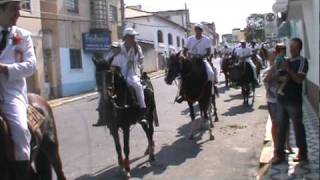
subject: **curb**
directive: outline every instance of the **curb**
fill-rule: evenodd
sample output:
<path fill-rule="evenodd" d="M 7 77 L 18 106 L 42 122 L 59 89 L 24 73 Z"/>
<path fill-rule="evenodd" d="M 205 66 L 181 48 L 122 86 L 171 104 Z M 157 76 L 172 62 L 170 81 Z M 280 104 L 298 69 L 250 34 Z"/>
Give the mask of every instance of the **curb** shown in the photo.
<path fill-rule="evenodd" d="M 55 99 L 48 102 L 51 107 L 51 108 L 55 108 L 62 105 L 83 99 L 89 97 L 93 96 L 98 94 L 98 92 L 90 92 L 92 93 L 87 93 L 82 95 L 67 97 L 59 99 Z"/>
<path fill-rule="evenodd" d="M 273 155 L 273 149 L 272 140 L 271 129 L 272 125 L 270 116 L 268 116 L 264 141 L 263 140 L 263 145 L 259 161 L 259 169 L 257 173 L 256 178 L 258 180 L 262 179 L 265 174 L 267 173 L 271 166 L 271 164 L 269 163 Z"/>
<path fill-rule="evenodd" d="M 84 94 L 80 95 L 77 95 L 69 97 L 59 98 L 60 99 L 55 99 L 48 101 L 48 102 L 51 107 L 51 108 L 55 108 L 64 105 L 64 104 L 74 102 L 85 98 L 93 96 L 98 95 L 98 92 L 92 92 Z M 157 79 L 164 76 L 165 74 L 164 70 L 159 72 L 155 72 L 150 74 L 150 79 L 153 80 L 153 79 Z"/>

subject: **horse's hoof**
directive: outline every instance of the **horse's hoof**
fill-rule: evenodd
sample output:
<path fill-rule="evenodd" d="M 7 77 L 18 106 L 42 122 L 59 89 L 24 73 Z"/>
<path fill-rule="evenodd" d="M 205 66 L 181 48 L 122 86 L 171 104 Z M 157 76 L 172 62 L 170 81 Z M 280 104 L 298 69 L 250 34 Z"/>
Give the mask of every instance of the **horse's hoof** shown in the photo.
<path fill-rule="evenodd" d="M 130 178 L 131 177 L 131 173 L 130 172 L 126 172 L 126 178 Z"/>
<path fill-rule="evenodd" d="M 212 135 L 210 135 L 209 140 L 214 140 L 216 138 Z"/>
<path fill-rule="evenodd" d="M 191 134 L 189 137 L 189 140 L 193 140 L 194 138 L 193 134 L 192 136 Z"/>
<path fill-rule="evenodd" d="M 155 160 L 155 156 L 154 155 L 150 155 L 149 157 L 149 161 L 152 162 L 156 161 Z"/>
<path fill-rule="evenodd" d="M 216 116 L 214 122 L 219 122 L 219 120 Z"/>

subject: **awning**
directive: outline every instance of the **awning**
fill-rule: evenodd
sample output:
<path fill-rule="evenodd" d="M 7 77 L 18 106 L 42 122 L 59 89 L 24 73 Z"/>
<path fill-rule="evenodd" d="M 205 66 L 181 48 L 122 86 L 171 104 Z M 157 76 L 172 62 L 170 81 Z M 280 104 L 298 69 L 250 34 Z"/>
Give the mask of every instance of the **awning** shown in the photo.
<path fill-rule="evenodd" d="M 286 12 L 288 8 L 288 0 L 277 0 L 273 5 L 273 7 L 272 8 L 275 13 L 284 12 Z"/>

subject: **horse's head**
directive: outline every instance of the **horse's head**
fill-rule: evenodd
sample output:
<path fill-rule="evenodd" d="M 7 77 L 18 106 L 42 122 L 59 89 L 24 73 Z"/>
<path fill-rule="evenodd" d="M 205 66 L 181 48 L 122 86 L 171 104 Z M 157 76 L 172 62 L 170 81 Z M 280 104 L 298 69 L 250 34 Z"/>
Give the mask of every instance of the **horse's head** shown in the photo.
<path fill-rule="evenodd" d="M 170 85 L 171 85 L 174 80 L 179 74 L 181 70 L 181 66 L 180 59 L 181 61 L 180 53 L 179 51 L 179 53 L 170 55 L 169 59 L 168 60 L 167 67 L 167 71 L 165 79 L 165 82 Z"/>

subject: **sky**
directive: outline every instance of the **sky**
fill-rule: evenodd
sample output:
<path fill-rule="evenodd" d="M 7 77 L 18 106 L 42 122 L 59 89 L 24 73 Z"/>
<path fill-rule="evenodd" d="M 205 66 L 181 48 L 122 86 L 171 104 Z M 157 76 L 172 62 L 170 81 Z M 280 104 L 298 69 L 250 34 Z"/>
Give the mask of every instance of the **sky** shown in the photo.
<path fill-rule="evenodd" d="M 173 9 L 184 9 L 186 3 L 188 8 L 190 11 L 190 16 L 191 22 L 199 22 L 203 21 L 210 22 L 215 22 L 216 26 L 217 33 L 222 34 L 232 33 L 232 28 L 239 28 L 243 29 L 246 25 L 246 19 L 250 14 L 255 13 L 265 13 L 272 12 L 272 6 L 276 0 L 124 0 L 126 5 L 137 5 L 141 4 L 143 10 L 150 11 L 175 10 Z"/>

